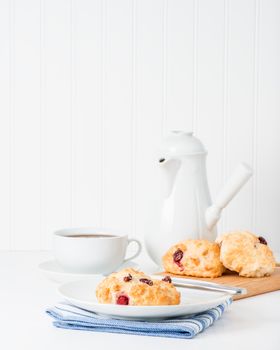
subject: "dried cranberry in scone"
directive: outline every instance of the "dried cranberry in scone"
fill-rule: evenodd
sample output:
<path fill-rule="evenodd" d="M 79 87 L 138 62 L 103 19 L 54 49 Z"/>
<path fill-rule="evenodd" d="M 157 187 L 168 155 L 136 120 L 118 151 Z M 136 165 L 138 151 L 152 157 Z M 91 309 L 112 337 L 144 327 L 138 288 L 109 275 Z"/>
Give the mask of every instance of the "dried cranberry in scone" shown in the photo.
<path fill-rule="evenodd" d="M 258 238 L 261 244 L 267 245 L 267 242 L 265 238 L 261 236 L 258 237 Z"/>
<path fill-rule="evenodd" d="M 145 278 L 140 278 L 139 280 L 140 282 L 148 284 L 150 286 L 154 285 L 153 284 L 153 281 Z"/>
<path fill-rule="evenodd" d="M 182 272 L 184 268 L 182 264 L 181 265 L 181 261 L 184 255 L 183 251 L 181 249 L 177 249 L 174 253 L 173 256 L 173 260 L 175 264 L 179 267 Z"/>
<path fill-rule="evenodd" d="M 121 295 L 119 296 L 118 297 L 116 303 L 116 304 L 121 305 L 128 305 L 129 303 L 129 298 L 125 295 Z"/>
<path fill-rule="evenodd" d="M 128 282 L 132 280 L 132 278 L 131 274 L 129 274 L 123 278 L 124 282 Z"/>
<path fill-rule="evenodd" d="M 170 283 L 172 283 L 172 281 L 170 277 L 171 276 L 165 276 L 162 280 L 162 281 Z"/>
<path fill-rule="evenodd" d="M 178 249 L 174 252 L 173 257 L 174 262 L 178 264 L 182 260 L 183 256 L 183 251 L 179 249 Z"/>

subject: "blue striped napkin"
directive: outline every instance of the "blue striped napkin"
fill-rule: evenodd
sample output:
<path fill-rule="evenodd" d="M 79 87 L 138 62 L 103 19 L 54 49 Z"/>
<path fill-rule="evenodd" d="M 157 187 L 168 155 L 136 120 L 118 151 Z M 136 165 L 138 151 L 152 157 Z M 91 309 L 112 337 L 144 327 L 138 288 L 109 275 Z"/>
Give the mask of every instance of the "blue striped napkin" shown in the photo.
<path fill-rule="evenodd" d="M 213 324 L 217 320 L 221 317 L 223 313 L 231 303 L 232 299 L 228 299 L 228 301 L 216 307 L 202 313 L 195 315 L 171 319 L 150 322 L 144 321 L 139 321 L 112 319 L 84 310 L 64 302 L 46 310 L 47 314 L 51 316 L 54 320 L 53 325 L 59 328 L 78 330 L 84 330 L 98 332 L 104 332 L 150 336 L 189 339 L 195 337 L 198 333 L 202 332 Z"/>

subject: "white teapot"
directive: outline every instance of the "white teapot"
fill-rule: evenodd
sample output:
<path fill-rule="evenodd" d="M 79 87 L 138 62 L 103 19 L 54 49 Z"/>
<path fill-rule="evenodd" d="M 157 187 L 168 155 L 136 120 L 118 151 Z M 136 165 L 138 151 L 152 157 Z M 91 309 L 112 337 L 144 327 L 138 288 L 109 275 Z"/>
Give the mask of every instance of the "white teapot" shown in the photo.
<path fill-rule="evenodd" d="M 218 195 L 213 204 L 211 202 L 206 173 L 206 158 L 207 152 L 200 140 L 193 136 L 193 132 L 173 131 L 169 136 L 164 139 L 160 149 L 160 155 L 158 159 L 158 163 L 163 173 L 165 185 L 160 217 L 159 229 L 146 236 L 145 241 L 148 253 L 154 262 L 160 266 L 162 257 L 169 247 L 178 242 L 185 239 L 207 239 L 211 241 L 215 241 L 217 234 L 216 225 L 220 217 L 222 210 L 236 194 L 248 180 L 252 174 L 252 170 L 246 163 L 240 163 L 235 171 Z"/>

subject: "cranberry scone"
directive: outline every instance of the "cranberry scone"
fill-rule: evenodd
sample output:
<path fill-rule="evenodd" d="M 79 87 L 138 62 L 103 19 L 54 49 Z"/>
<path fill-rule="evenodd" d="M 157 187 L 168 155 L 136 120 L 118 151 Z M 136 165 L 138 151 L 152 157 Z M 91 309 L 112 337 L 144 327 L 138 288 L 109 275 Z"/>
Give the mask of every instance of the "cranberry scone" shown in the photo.
<path fill-rule="evenodd" d="M 262 237 L 258 237 L 251 233 L 246 231 L 237 231 L 221 235 L 223 236 L 217 238 L 216 242 L 220 244 L 220 259 L 224 266 L 230 270 L 238 272 L 240 276 L 249 277 L 260 277 L 272 275 L 276 264 L 275 259 L 271 250 L 268 246 L 266 240 Z"/>
<path fill-rule="evenodd" d="M 221 276 L 224 270 L 224 268 L 220 260 L 220 249 L 218 244 L 216 243 L 205 240 L 200 240 L 188 239 L 177 244 L 171 247 L 162 258 L 163 265 L 166 272 L 182 275 L 198 277 L 207 277 L 212 278 Z"/>
<path fill-rule="evenodd" d="M 99 303 L 108 304 L 131 305 L 137 306 L 160 305 L 176 305 L 180 303 L 180 294 L 172 283 L 171 279 L 167 276 L 161 280 L 152 279 L 143 273 L 144 272 L 137 271 L 131 268 L 127 268 L 112 274 L 107 277 L 97 286 L 96 295 Z"/>

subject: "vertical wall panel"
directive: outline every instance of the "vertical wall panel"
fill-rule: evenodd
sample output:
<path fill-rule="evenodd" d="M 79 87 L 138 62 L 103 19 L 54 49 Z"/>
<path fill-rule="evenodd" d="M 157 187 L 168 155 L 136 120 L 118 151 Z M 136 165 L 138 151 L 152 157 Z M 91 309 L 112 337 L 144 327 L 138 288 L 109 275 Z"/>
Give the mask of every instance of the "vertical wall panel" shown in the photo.
<path fill-rule="evenodd" d="M 188 131 L 192 130 L 193 110 L 193 104 L 194 92 L 193 94 L 195 61 L 194 48 L 196 45 L 196 27 L 197 23 L 195 14 L 196 6 L 196 1 L 190 0 L 176 0 L 167 2 L 166 27 L 166 110 L 167 118 L 165 127 L 165 131 L 172 130 L 184 130 Z"/>
<path fill-rule="evenodd" d="M 40 2 L 33 0 L 15 1 L 14 18 L 15 27 L 14 32 L 15 40 L 14 47 L 15 51 L 14 56 L 14 146 L 14 177 L 13 181 L 14 189 L 14 205 L 12 247 L 15 249 L 38 249 L 40 245 L 40 136 L 40 63 L 39 59 L 40 51 Z M 28 239 L 24 236 L 28 233 Z"/>
<path fill-rule="evenodd" d="M 228 120 L 226 132 L 226 154 L 224 154 L 223 164 L 225 171 L 225 180 L 229 177 L 231 173 L 240 161 L 244 161 L 253 167 L 252 148 L 253 148 L 254 128 L 254 77 L 255 29 L 255 0 L 240 1 L 229 1 L 228 16 L 228 79 L 225 92 L 227 99 L 226 111 Z M 225 230 L 244 229 L 252 229 L 252 197 L 253 181 L 251 180 L 230 204 L 224 213 L 225 221 Z"/>
<path fill-rule="evenodd" d="M 67 0 L 56 1 L 52 0 L 45 1 L 44 14 L 44 47 L 43 51 L 44 59 L 44 75 L 43 88 L 44 92 L 43 97 L 45 107 L 43 112 L 42 129 L 42 147 L 43 191 L 42 189 L 43 215 L 43 243 L 44 247 L 50 247 L 52 230 L 59 228 L 71 226 L 71 210 L 72 206 L 71 185 L 71 172 L 72 168 L 71 143 L 72 127 L 71 106 L 71 3 Z"/>
<path fill-rule="evenodd" d="M 102 57 L 102 0 L 80 0 L 73 3 L 73 83 L 73 136 L 72 140 L 73 162 L 73 226 L 100 226 L 101 224 L 101 154 L 101 100 L 102 76 L 101 69 L 102 65 L 101 61 Z"/>
<path fill-rule="evenodd" d="M 0 75 L 1 79 L 0 86 L 0 153 L 1 164 L 0 179 L 0 213 L 2 233 L 0 236 L 0 249 L 10 249 L 11 227 L 10 223 L 11 205 L 10 197 L 11 183 L 11 175 L 10 171 L 11 167 L 11 111 L 11 96 L 11 88 L 12 88 L 10 80 L 11 74 L 11 62 L 12 34 L 11 12 L 10 1 L 0 1 L 0 41 L 1 45 L 0 52 Z"/>
<path fill-rule="evenodd" d="M 132 18 L 131 13 L 131 1 L 127 0 L 113 1 L 115 0 L 106 0 L 106 34 L 104 38 L 105 42 L 104 64 L 106 68 L 104 80 L 104 118 L 103 122 L 104 144 L 104 174 L 103 192 L 104 198 L 104 225 L 129 231 L 132 227 L 131 216 L 131 125 L 132 96 L 131 94 L 132 82 L 132 55 L 131 22 Z"/>
<path fill-rule="evenodd" d="M 197 97 L 194 119 L 194 131 L 203 142 L 208 150 L 207 163 L 208 175 L 210 190 L 213 200 L 223 181 L 222 165 L 223 157 L 223 135 L 224 113 L 224 90 L 225 68 L 225 14 L 224 1 L 220 0 L 214 0 L 210 2 L 206 0 L 199 0 L 198 5 L 197 51 L 197 82 L 196 86 L 197 92 Z"/>
<path fill-rule="evenodd" d="M 137 0 L 137 25 L 136 29 L 137 49 L 137 55 L 136 59 L 137 63 L 137 81 L 136 85 L 137 97 L 136 103 L 137 107 L 137 141 L 135 166 L 136 176 L 136 197 L 137 201 L 136 224 L 137 234 L 143 237 L 144 234 L 151 234 L 156 227 L 156 219 L 160 190 L 159 186 L 158 157 L 156 153 L 156 149 L 161 140 L 163 131 L 162 126 L 164 116 L 163 105 L 163 29 L 164 13 L 163 2 L 159 0 Z"/>
<path fill-rule="evenodd" d="M 280 81 L 280 69 L 279 65 L 280 49 L 280 43 L 279 39 L 280 27 L 279 17 L 280 13 L 280 3 L 277 1 L 270 0 L 268 1 L 259 1 L 259 71 L 257 78 L 257 88 L 258 86 L 256 105 L 257 138 L 256 149 L 256 169 L 257 173 L 256 190 L 256 231 L 266 237 L 275 249 L 280 253 L 279 218 L 279 208 L 280 188 L 279 184 L 280 172 L 279 141 Z"/>

